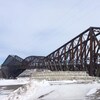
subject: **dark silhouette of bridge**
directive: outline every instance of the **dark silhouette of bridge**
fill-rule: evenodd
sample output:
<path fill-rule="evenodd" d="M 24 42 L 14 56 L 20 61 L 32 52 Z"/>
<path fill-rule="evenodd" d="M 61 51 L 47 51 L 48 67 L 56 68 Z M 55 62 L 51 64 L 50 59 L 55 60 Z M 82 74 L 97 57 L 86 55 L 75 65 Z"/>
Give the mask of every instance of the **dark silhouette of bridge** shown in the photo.
<path fill-rule="evenodd" d="M 47 69 L 53 71 L 87 71 L 88 74 L 92 76 L 100 76 L 100 27 L 91 27 L 89 28 L 74 38 L 62 46 L 45 57 L 43 56 L 30 56 L 24 59 L 21 58 L 17 56 L 13 56 L 9 55 L 5 61 L 1 66 L 3 75 L 6 78 L 15 77 L 19 75 L 22 72 L 27 69 Z"/>

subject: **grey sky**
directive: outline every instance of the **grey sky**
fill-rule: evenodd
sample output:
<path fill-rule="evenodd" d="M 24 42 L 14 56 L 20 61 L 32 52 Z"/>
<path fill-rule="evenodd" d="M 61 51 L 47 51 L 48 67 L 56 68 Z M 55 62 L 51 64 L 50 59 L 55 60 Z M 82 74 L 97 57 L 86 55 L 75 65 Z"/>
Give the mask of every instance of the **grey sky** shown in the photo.
<path fill-rule="evenodd" d="M 24 58 L 27 56 L 34 55 L 47 55 L 56 49 L 60 46 L 67 42 L 74 37 L 86 29 L 91 26 L 95 26 L 99 27 L 100 23 L 100 0 L 0 0 L 0 63 L 2 63 L 9 54 L 15 55 L 13 54 L 15 54 L 20 56 Z"/>

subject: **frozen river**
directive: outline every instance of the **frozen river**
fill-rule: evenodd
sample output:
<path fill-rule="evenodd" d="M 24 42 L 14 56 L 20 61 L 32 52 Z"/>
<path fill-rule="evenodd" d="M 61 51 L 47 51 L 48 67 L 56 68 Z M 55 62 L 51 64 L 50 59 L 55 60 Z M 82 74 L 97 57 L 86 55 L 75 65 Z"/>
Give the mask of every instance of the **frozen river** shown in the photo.
<path fill-rule="evenodd" d="M 2 100 L 1 98 L 3 98 L 4 100 L 5 96 L 6 96 L 10 94 L 12 92 L 18 88 L 22 86 L 23 85 L 10 85 L 6 86 L 0 86 L 0 98 Z"/>
<path fill-rule="evenodd" d="M 0 80 L 3 82 L 0 82 L 0 99 L 3 100 L 100 100 L 100 92 L 97 91 L 100 89 L 100 83 L 96 82 L 88 83 L 76 83 L 78 82 L 74 80 L 72 81 L 50 81 L 42 80 L 44 81 L 31 80 L 30 83 L 28 79 L 26 82 L 26 78 L 25 80 Z"/>

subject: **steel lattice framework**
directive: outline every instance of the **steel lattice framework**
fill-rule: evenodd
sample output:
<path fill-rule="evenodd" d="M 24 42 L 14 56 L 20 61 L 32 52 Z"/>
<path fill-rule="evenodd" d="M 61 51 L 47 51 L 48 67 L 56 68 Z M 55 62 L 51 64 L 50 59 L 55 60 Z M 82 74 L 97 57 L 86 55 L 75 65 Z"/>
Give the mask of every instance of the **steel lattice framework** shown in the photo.
<path fill-rule="evenodd" d="M 79 35 L 62 46 L 47 56 L 46 57 L 34 56 L 27 57 L 23 62 L 24 68 L 43 68 L 48 69 L 54 71 L 64 71 L 68 70 L 73 71 L 82 71 L 86 70 L 91 75 L 99 75 L 100 71 L 99 72 L 100 64 L 100 28 L 98 27 L 90 27 Z"/>
<path fill-rule="evenodd" d="M 32 69 L 36 68 L 41 69 L 48 69 L 52 71 L 68 71 L 66 70 L 73 71 L 86 71 L 92 76 L 100 76 L 100 27 L 91 27 L 89 28 L 71 40 L 53 52 L 47 56 L 46 57 L 42 56 L 30 56 L 22 60 L 21 58 L 16 56 L 12 57 L 13 58 L 11 62 L 9 55 L 7 59 L 2 65 L 2 69 L 3 67 L 5 71 L 5 66 L 8 67 L 6 66 L 10 67 L 9 63 L 14 63 L 16 69 L 16 65 L 19 72 L 19 70 L 24 71 L 26 69 Z M 13 62 L 13 59 L 16 59 L 18 63 Z M 18 72 L 15 73 L 17 73 L 16 76 L 18 75 Z M 8 64 L 8 65 L 6 64 L 7 62 Z M 21 64 L 18 64 L 19 63 Z"/>
<path fill-rule="evenodd" d="M 21 68 L 23 69 L 27 68 L 26 69 L 39 68 L 43 68 L 43 62 L 44 56 L 28 56 L 30 57 L 26 57 L 22 62 L 22 64 Z"/>
<path fill-rule="evenodd" d="M 64 70 L 62 71 L 71 70 L 71 71 L 80 70 L 78 71 L 86 70 L 88 71 L 90 75 L 96 75 L 100 73 L 99 69 L 100 65 L 100 28 L 98 27 L 91 27 L 89 28 L 76 37 L 65 44 L 50 54 L 46 57 L 45 58 L 45 67 L 46 67 L 51 70 L 57 70 L 55 71 Z"/>

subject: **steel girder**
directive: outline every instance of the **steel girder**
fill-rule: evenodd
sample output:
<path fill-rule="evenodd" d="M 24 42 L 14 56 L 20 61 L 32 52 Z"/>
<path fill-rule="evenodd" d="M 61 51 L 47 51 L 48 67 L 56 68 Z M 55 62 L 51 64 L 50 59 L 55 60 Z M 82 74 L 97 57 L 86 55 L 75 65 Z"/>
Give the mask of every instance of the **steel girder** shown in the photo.
<path fill-rule="evenodd" d="M 46 57 L 45 57 L 44 61 L 45 63 L 45 67 L 46 67 L 51 70 L 54 71 L 54 70 L 58 71 L 62 70 L 64 71 L 69 70 L 74 71 L 78 70 L 81 71 L 85 70 L 88 71 L 89 75 L 95 75 L 100 74 L 100 69 L 99 71 L 100 67 L 100 28 L 98 27 L 91 27 L 89 28 L 76 37 L 65 44 L 50 54 Z"/>
<path fill-rule="evenodd" d="M 21 73 L 25 70 L 24 69 L 20 69 L 20 67 L 22 64 L 23 59 L 19 57 L 16 55 L 9 55 L 4 62 L 1 67 L 2 75 L 4 78 L 15 78 Z"/>
<path fill-rule="evenodd" d="M 2 68 L 5 68 L 5 66 L 11 68 L 13 68 L 13 71 L 11 75 L 14 73 L 16 73 L 15 77 L 16 76 L 19 74 L 19 70 L 24 71 L 26 69 L 32 69 L 37 68 L 44 69 L 48 69 L 52 71 L 68 71 L 66 70 L 73 71 L 87 71 L 89 74 L 90 75 L 100 76 L 100 27 L 91 27 L 89 28 L 71 40 L 53 52 L 51 53 L 47 56 L 46 57 L 42 56 L 30 56 L 24 59 L 19 58 L 21 57 L 15 56 L 11 56 L 13 57 L 8 56 L 8 57 L 2 65 Z M 12 60 L 10 59 L 11 57 L 12 59 Z"/>
<path fill-rule="evenodd" d="M 30 57 L 26 57 L 22 62 L 22 64 L 21 68 L 24 69 L 29 69 L 42 68 L 44 67 L 44 63 L 43 62 L 44 56 L 28 56 Z"/>

